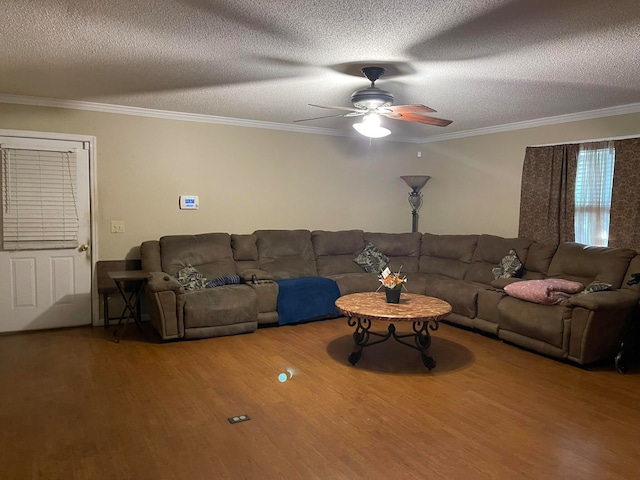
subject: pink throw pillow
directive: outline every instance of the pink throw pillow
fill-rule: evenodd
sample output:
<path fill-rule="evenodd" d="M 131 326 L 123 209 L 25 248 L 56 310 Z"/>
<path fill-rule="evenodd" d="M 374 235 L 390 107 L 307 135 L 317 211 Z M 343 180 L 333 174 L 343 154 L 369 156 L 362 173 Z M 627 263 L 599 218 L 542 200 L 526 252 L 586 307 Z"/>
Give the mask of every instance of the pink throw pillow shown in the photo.
<path fill-rule="evenodd" d="M 510 296 L 535 303 L 550 305 L 561 304 L 572 294 L 582 291 L 584 287 L 581 283 L 562 279 L 547 279 L 543 280 L 531 280 L 512 283 L 504 287 L 504 291 Z"/>

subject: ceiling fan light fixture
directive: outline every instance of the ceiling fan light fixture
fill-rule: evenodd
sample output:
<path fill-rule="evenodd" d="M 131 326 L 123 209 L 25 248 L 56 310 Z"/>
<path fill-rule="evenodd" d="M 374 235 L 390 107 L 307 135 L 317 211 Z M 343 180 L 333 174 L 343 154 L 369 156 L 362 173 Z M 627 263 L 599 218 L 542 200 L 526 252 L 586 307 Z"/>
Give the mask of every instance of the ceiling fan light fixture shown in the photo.
<path fill-rule="evenodd" d="M 445 127 L 452 123 L 451 121 L 430 116 L 435 110 L 422 104 L 394 105 L 394 97 L 389 91 L 381 89 L 375 86 L 375 82 L 384 74 L 385 69 L 379 65 L 361 68 L 362 73 L 371 83 L 369 87 L 355 91 L 351 96 L 353 107 L 348 107 L 328 105 L 309 105 L 317 107 L 349 112 L 345 113 L 293 121 L 296 122 L 341 116 L 348 117 L 364 115 L 363 122 L 352 125 L 362 135 L 372 138 L 379 138 L 389 135 L 391 131 L 381 126 L 379 115 L 395 120 Z"/>
<path fill-rule="evenodd" d="M 352 103 L 356 108 L 373 109 L 381 107 L 387 107 L 393 104 L 394 100 L 394 96 L 388 91 L 375 87 L 370 87 L 353 92 L 351 99 Z"/>
<path fill-rule="evenodd" d="M 353 124 L 354 129 L 359 133 L 364 136 L 372 138 L 379 138 L 384 137 L 392 133 L 386 128 L 385 128 L 380 125 L 380 118 L 378 114 L 374 113 L 367 113 L 363 118 L 362 122 Z"/>

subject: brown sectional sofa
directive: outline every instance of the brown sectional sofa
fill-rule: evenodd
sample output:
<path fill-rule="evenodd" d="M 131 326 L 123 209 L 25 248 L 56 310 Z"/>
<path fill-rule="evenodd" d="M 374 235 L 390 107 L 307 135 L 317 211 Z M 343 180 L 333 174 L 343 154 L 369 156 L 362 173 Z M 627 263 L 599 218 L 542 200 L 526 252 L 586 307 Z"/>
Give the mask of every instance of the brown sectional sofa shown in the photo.
<path fill-rule="evenodd" d="M 640 257 L 635 250 L 585 246 L 571 242 L 557 246 L 539 244 L 523 238 L 504 238 L 492 235 L 441 235 L 414 233 L 374 233 L 361 231 L 258 230 L 252 234 L 241 235 L 222 233 L 168 236 L 141 244 L 142 267 L 152 275 L 147 287 L 150 303 L 151 322 L 163 339 L 212 337 L 254 331 L 259 325 L 278 323 L 278 280 L 323 276 L 335 281 L 341 294 L 376 290 L 379 284 L 376 274 L 364 272 L 353 260 L 369 241 L 388 256 L 391 270 L 406 273 L 408 291 L 442 298 L 453 306 L 448 322 L 491 334 L 509 342 L 546 355 L 580 364 L 588 364 L 614 355 L 640 300 L 640 285 L 627 286 L 632 273 L 640 272 Z M 611 283 L 612 290 L 572 296 L 562 305 L 541 305 L 509 296 L 503 289 L 508 283 L 557 277 L 586 285 L 595 280 Z M 172 275 L 191 264 L 208 278 L 233 274 L 239 275 L 245 283 L 186 292 Z M 495 279 L 492 270 L 511 249 L 515 250 L 525 268 L 519 278 Z"/>

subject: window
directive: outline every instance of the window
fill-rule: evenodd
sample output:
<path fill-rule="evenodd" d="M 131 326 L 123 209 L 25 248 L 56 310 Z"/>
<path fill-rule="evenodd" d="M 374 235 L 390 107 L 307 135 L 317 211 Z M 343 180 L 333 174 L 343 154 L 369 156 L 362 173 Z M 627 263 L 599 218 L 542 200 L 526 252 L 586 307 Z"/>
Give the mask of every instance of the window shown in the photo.
<path fill-rule="evenodd" d="M 575 211 L 574 218 L 575 238 L 576 242 L 589 245 L 608 246 L 609 228 L 615 157 L 615 149 L 612 142 L 593 143 L 581 144 L 578 155 L 575 188 Z"/>
<path fill-rule="evenodd" d="M 3 250 L 72 248 L 78 245 L 78 229 L 76 161 L 76 151 L 52 151 L 12 148 L 2 145 L 0 149 L 2 154 L 2 168 L 0 176 L 2 181 L 2 240 Z"/>

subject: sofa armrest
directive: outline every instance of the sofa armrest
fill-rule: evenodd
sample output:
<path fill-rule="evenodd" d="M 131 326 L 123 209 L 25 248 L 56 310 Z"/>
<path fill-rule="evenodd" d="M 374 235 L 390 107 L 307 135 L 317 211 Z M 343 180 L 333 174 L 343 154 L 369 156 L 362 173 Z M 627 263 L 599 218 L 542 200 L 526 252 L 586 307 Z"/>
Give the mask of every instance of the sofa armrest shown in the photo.
<path fill-rule="evenodd" d="M 573 295 L 564 303 L 565 309 L 564 318 L 570 322 L 570 335 L 568 349 L 568 358 L 580 364 L 588 364 L 614 355 L 619 347 L 629 323 L 637 311 L 639 296 L 635 291 L 620 290 L 606 291 Z"/>
<path fill-rule="evenodd" d="M 183 311 L 185 300 L 185 290 L 175 278 L 163 272 L 149 272 L 150 276 L 146 286 L 146 289 L 149 300 L 150 319 L 152 324 L 163 340 L 175 339 L 184 337 L 184 330 Z"/>
<path fill-rule="evenodd" d="M 577 294 L 568 298 L 564 305 L 571 307 L 581 307 L 592 311 L 605 310 L 609 311 L 616 310 L 627 311 L 634 308 L 638 303 L 639 298 L 637 293 L 629 290 L 620 290 L 603 291 L 586 294 Z"/>
<path fill-rule="evenodd" d="M 150 277 L 147 283 L 147 290 L 151 293 L 156 293 L 168 290 L 184 294 L 184 289 L 175 277 L 173 277 L 164 272 L 149 272 Z"/>
<path fill-rule="evenodd" d="M 241 278 L 243 282 L 248 283 L 252 283 L 258 281 L 273 280 L 272 275 L 268 272 L 264 270 L 260 269 L 244 269 L 246 270 L 239 271 L 238 274 Z"/>

